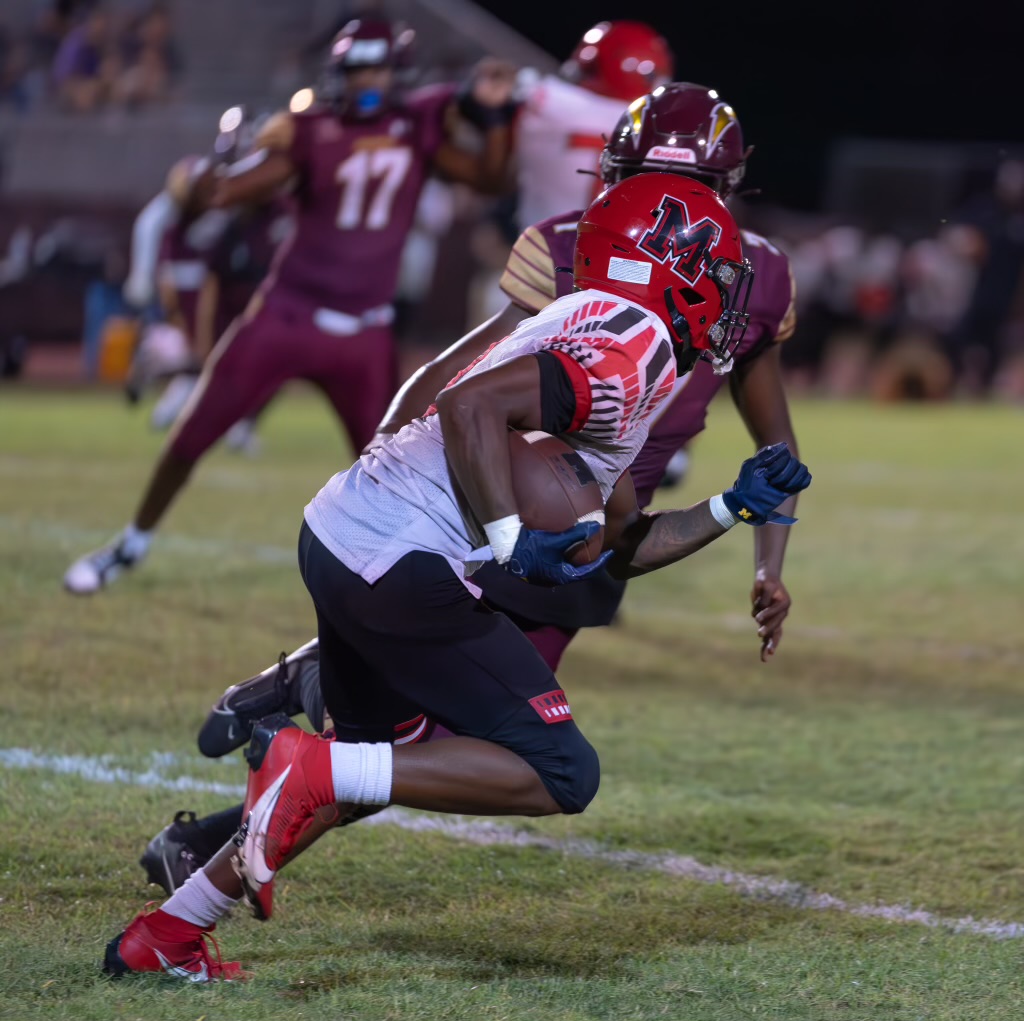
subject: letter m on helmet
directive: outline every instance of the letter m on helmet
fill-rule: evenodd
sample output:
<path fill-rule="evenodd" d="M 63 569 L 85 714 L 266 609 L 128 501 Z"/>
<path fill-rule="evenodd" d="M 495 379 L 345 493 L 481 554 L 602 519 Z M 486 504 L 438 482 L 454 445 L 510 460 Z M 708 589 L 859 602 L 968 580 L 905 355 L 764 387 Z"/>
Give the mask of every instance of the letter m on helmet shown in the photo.
<path fill-rule="evenodd" d="M 691 225 L 685 203 L 681 200 L 665 194 L 657 210 L 659 220 L 645 232 L 638 243 L 638 248 L 663 264 L 671 261 L 671 269 L 688 284 L 694 285 L 704 272 L 709 261 L 708 252 L 717 242 L 721 234 L 721 227 L 712 219 L 705 217 Z"/>

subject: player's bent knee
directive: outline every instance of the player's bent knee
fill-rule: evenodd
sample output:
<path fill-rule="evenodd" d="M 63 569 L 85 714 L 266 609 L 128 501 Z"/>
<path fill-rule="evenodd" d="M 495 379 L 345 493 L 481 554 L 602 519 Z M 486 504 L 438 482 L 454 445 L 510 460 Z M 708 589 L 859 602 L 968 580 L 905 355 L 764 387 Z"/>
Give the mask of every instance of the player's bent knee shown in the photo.
<path fill-rule="evenodd" d="M 525 757 L 536 770 L 549 793 L 564 814 L 577 814 L 583 812 L 596 795 L 600 780 L 600 766 L 597 752 L 577 728 L 568 729 L 567 725 L 556 725 L 566 727 L 560 746 L 560 754 L 555 756 Z"/>

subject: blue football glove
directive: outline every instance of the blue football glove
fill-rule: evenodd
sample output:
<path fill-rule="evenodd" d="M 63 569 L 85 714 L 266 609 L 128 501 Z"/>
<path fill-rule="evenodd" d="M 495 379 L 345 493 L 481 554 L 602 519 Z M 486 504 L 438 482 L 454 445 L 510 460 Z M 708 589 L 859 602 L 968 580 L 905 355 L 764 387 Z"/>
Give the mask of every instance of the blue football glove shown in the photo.
<path fill-rule="evenodd" d="M 574 546 L 587 540 L 600 529 L 598 522 L 588 521 L 562 532 L 553 532 L 533 530 L 522 527 L 510 559 L 504 566 L 510 573 L 532 583 L 542 585 L 558 585 L 582 579 L 600 570 L 612 554 L 608 550 L 590 564 L 578 567 L 571 564 L 564 559 L 566 553 Z"/>
<path fill-rule="evenodd" d="M 798 519 L 777 513 L 773 510 L 790 496 L 807 488 L 812 480 L 807 468 L 790 452 L 786 443 L 781 442 L 760 449 L 755 455 L 744 462 L 734 486 L 722 494 L 723 503 L 732 514 L 749 525 L 759 526 L 769 522 L 784 525 L 792 525 Z"/>

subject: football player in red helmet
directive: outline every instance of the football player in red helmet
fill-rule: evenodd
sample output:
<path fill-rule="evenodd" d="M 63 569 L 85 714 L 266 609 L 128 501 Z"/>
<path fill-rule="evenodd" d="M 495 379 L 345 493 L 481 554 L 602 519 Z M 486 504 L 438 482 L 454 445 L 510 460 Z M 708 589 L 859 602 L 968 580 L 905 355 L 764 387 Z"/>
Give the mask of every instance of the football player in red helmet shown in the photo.
<path fill-rule="evenodd" d="M 763 238 L 741 231 L 744 259 L 755 268 L 741 337 L 716 355 L 707 337 L 699 360 L 653 417 L 650 433 L 629 470 L 639 508 L 647 508 L 673 454 L 704 430 L 709 403 L 728 380 L 735 403 L 757 447 L 784 442 L 797 451 L 780 370 L 780 346 L 795 326 L 793 285 L 787 257 Z M 657 168 L 697 178 L 725 199 L 742 179 L 748 152 L 735 111 L 712 88 L 676 82 L 645 97 L 622 112 L 603 153 L 602 168 L 610 183 Z M 418 371 L 400 390 L 380 428 L 379 440 L 419 416 L 447 381 L 530 316 L 539 314 L 555 300 L 571 292 L 580 211 L 572 210 L 527 228 L 516 242 L 500 284 L 508 299 L 506 308 Z M 578 629 L 609 624 L 620 605 L 625 585 L 602 572 L 577 584 L 543 592 L 519 582 L 491 563 L 475 573 L 487 602 L 516 621 L 553 670 Z M 211 756 L 225 755 L 245 742 L 255 720 L 280 709 L 294 715 L 303 709 L 318 730 L 327 727 L 317 668 L 318 647 L 315 639 L 256 676 L 226 689 L 208 716 L 199 734 L 200 750 Z M 196 824 L 175 820 L 154 837 L 143 855 L 142 866 L 169 892 L 231 836 L 242 820 L 241 806 Z M 789 528 L 754 528 L 755 571 L 751 595 L 757 641 L 764 660 L 778 649 L 791 601 L 781 577 Z M 395 718 L 395 743 L 417 742 L 445 735 L 445 729 L 413 711 Z M 742 310 L 731 308 L 739 279 L 730 288 L 724 329 L 743 324 Z M 681 313 L 693 315 L 702 305 L 685 303 L 679 290 L 690 285 L 680 280 L 671 298 Z M 671 313 L 663 293 L 655 293 L 652 306 L 671 329 Z M 704 274 L 696 283 L 717 311 L 714 283 Z M 651 267 L 651 279 L 664 273 L 669 261 Z M 731 354 L 733 367 L 726 375 L 714 370 L 724 368 Z M 792 515 L 795 497 L 780 509 Z M 688 356 L 685 346 L 675 347 L 676 356 Z M 687 207 L 687 218 L 694 220 L 697 207 Z M 613 286 L 635 286 L 628 279 Z M 613 256 L 629 259 L 628 250 Z M 735 264 L 735 250 L 725 262 Z"/>
<path fill-rule="evenodd" d="M 650 25 L 632 21 L 601 22 L 587 29 L 559 75 L 546 75 L 522 86 L 523 103 L 516 122 L 518 172 L 518 220 L 523 227 L 571 209 L 578 209 L 588 204 L 601 188 L 596 175 L 599 155 L 609 128 L 618 117 L 624 104 L 671 80 L 674 59 L 667 43 Z"/>
<path fill-rule="evenodd" d="M 434 86 L 400 97 L 391 86 L 404 43 L 387 22 L 357 20 L 341 29 L 328 57 L 328 74 L 340 83 L 329 99 L 303 110 L 277 113 L 262 127 L 254 152 L 217 176 L 209 202 L 222 209 L 259 202 L 290 188 L 294 201 L 295 229 L 248 309 L 223 335 L 206 363 L 195 394 L 179 417 L 129 525 L 108 544 L 76 560 L 64 575 L 65 589 L 76 594 L 93 594 L 145 557 L 158 524 L 200 459 L 234 424 L 255 414 L 289 379 L 310 379 L 325 393 L 357 450 L 369 441 L 397 385 L 397 352 L 392 330 L 394 296 L 402 251 L 426 177 L 433 172 L 488 193 L 505 188 L 511 145 L 513 71 L 495 62 L 482 63 L 461 95 L 453 85 Z M 453 143 L 451 114 L 458 101 L 470 101 L 481 125 L 481 146 L 474 153 Z"/>
<path fill-rule="evenodd" d="M 307 505 L 299 539 L 299 566 L 319 620 L 321 689 L 337 733 L 331 740 L 310 734 L 281 714 L 259 722 L 248 753 L 249 776 L 242 828 L 193 877 L 152 913 L 140 912 L 107 946 L 103 966 L 110 975 L 161 971 L 192 982 L 237 977 L 240 965 L 210 959 L 204 937 L 243 897 L 259 919 L 271 917 L 276 872 L 334 824 L 392 804 L 445 813 L 540 816 L 583 812 L 598 791 L 599 758 L 573 719 L 570 700 L 523 632 L 503 614 L 482 612 L 473 573 L 488 558 L 515 579 L 550 587 L 585 578 L 607 565 L 621 577 L 649 573 L 691 555 L 742 522 L 758 526 L 776 518 L 775 507 L 811 483 L 810 473 L 781 443 L 745 461 L 733 486 L 687 509 L 645 515 L 636 508 L 627 469 L 645 441 L 650 421 L 676 388 L 676 351 L 707 351 L 725 312 L 725 270 L 743 273 L 738 227 L 714 191 L 678 174 L 634 176 L 607 189 L 582 215 L 574 274 L 576 288 L 505 337 L 446 386 L 426 413 L 327 482 Z M 566 552 L 598 531 L 598 521 L 582 519 L 564 533 L 533 530 L 522 523 L 511 475 L 508 429 L 545 431 L 562 436 L 577 454 L 573 469 L 593 477 L 610 509 L 603 536 L 608 550 L 587 566 L 571 566 Z M 443 743 L 394 745 L 390 719 L 409 705 L 445 722 L 455 734 Z M 683 308 L 673 313 L 666 292 L 680 292 Z"/>
<path fill-rule="evenodd" d="M 714 190 L 688 177 L 685 189 L 668 194 L 660 177 L 644 174 L 628 178 L 628 187 L 607 190 L 578 221 L 574 260 L 574 284 L 578 287 L 595 287 L 635 300 L 661 316 L 676 342 L 675 357 L 680 373 L 690 373 L 699 357 L 707 354 L 719 375 L 730 370 L 733 354 L 742 340 L 748 320 L 747 307 L 753 271 L 742 255 L 738 231 L 725 234 L 718 210 L 726 207 Z M 649 215 L 657 216 L 653 226 L 648 222 Z M 652 210 L 642 209 L 646 198 Z"/>
<path fill-rule="evenodd" d="M 727 379 L 733 399 L 757 447 L 782 442 L 798 450 L 782 379 L 780 346 L 795 330 L 795 290 L 787 256 L 766 239 L 749 231 L 741 231 L 743 254 L 754 270 L 747 308 L 747 328 L 739 343 L 722 351 L 717 364 L 702 359 L 654 424 L 647 442 L 630 469 L 641 508 L 650 502 L 673 456 L 703 430 L 710 402 Z M 749 153 L 736 112 L 715 89 L 693 83 L 671 83 L 635 100 L 620 116 L 601 154 L 601 171 L 606 184 L 651 171 L 680 173 L 701 181 L 727 200 L 743 179 Z M 535 314 L 573 286 L 568 273 L 559 271 L 572 263 L 580 212 L 570 210 L 527 228 L 517 240 L 500 283 L 510 302 L 505 309 L 414 375 L 398 394 L 381 430 L 390 431 L 407 421 L 455 371 L 516 325 L 525 313 Z M 601 578 L 559 592 L 541 611 L 534 593 L 512 585 L 488 566 L 479 575 L 488 599 L 527 626 L 532 637 L 554 664 L 578 627 L 609 623 L 621 600 L 622 589 Z M 781 578 L 789 530 L 767 527 L 754 532 L 755 570 L 751 599 L 762 660 L 773 656 L 778 647 L 792 600 Z M 785 509 L 792 514 L 795 499 Z"/>
<path fill-rule="evenodd" d="M 566 79 L 601 95 L 623 102 L 628 102 L 671 80 L 674 68 L 674 58 L 667 41 L 648 24 L 628 20 L 602 21 L 586 31 L 561 70 Z"/>

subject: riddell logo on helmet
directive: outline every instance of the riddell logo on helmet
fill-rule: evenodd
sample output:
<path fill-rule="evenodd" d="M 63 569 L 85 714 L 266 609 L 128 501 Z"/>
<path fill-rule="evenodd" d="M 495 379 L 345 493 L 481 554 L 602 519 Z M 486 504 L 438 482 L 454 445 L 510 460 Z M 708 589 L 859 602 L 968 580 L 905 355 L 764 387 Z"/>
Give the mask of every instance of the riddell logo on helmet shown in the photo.
<path fill-rule="evenodd" d="M 694 165 L 698 162 L 695 152 L 691 149 L 679 147 L 665 146 L 654 146 L 646 152 L 645 160 L 661 160 L 684 163 Z"/>
<path fill-rule="evenodd" d="M 636 247 L 663 264 L 671 262 L 671 270 L 692 286 L 696 284 L 705 271 L 708 253 L 721 237 L 721 228 L 718 223 L 706 216 L 691 225 L 685 202 L 671 195 L 664 195 L 657 210 L 658 219 L 654 226 L 648 229 L 640 239 Z"/>

